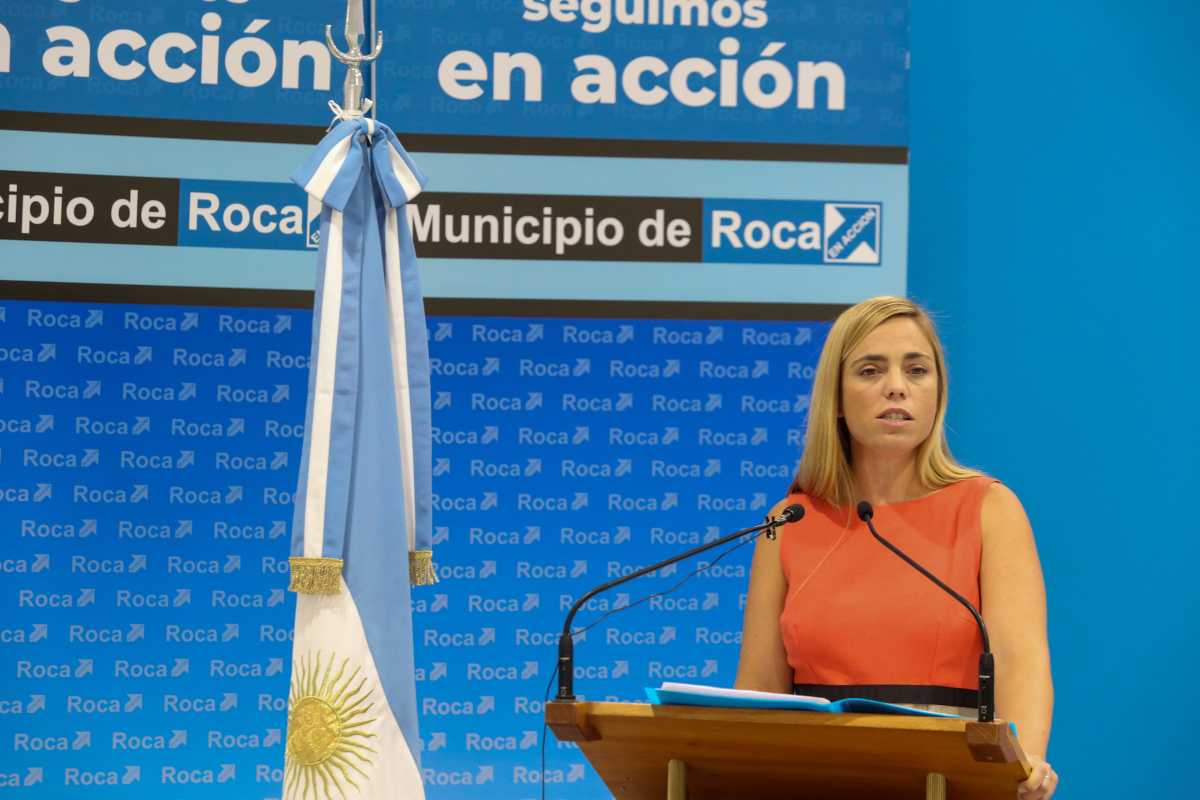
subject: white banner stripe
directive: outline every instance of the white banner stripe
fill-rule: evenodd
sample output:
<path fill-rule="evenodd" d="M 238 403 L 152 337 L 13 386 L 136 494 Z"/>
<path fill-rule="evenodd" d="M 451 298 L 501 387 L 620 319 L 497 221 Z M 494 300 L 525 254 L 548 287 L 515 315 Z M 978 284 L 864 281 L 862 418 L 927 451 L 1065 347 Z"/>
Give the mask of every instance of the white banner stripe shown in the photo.
<path fill-rule="evenodd" d="M 303 525 L 304 529 L 304 557 L 322 557 L 326 499 L 326 481 L 328 470 L 340 312 L 344 265 L 343 242 L 344 214 L 332 209 L 325 251 L 326 257 L 324 281 L 322 289 L 322 303 L 314 387 L 312 423 Z"/>
<path fill-rule="evenodd" d="M 396 148 L 388 141 L 388 151 L 393 169 L 397 178 L 405 192 L 407 201 L 414 199 L 422 190 L 420 183 Z"/>
<path fill-rule="evenodd" d="M 303 188 L 309 194 L 319 198 L 323 198 L 337 175 L 350 150 L 354 138 L 353 135 L 346 137 L 329 151 L 322 160 L 318 168 Z"/>
<path fill-rule="evenodd" d="M 399 233 L 400 216 L 395 208 L 389 208 L 386 220 L 385 278 L 388 295 L 393 374 L 396 395 L 397 427 L 402 467 L 402 485 L 406 531 L 408 535 L 408 550 L 414 550 L 416 531 L 416 495 L 414 470 L 415 458 L 412 437 L 413 422 L 409 388 L 403 289 L 400 270 Z"/>

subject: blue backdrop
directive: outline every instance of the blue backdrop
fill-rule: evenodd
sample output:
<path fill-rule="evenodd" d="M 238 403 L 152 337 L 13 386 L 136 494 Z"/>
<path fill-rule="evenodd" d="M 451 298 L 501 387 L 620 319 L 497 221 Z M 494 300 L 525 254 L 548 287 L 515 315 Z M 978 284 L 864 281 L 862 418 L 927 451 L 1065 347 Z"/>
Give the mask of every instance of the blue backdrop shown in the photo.
<path fill-rule="evenodd" d="M 913 31 L 910 293 L 940 314 L 952 369 L 951 429 L 956 455 L 1005 479 L 1023 499 L 1035 527 L 1047 580 L 1057 702 L 1049 759 L 1062 774 L 1062 798 L 1189 797 L 1196 793 L 1184 757 L 1191 720 L 1184 703 L 1161 700 L 1188 696 L 1197 653 L 1194 619 L 1200 605 L 1191 572 L 1200 552 L 1192 519 L 1200 439 L 1192 410 L 1200 385 L 1192 354 L 1199 278 L 1183 232 L 1200 211 L 1195 191 L 1200 172 L 1195 133 L 1200 122 L 1199 59 L 1192 33 L 1200 23 L 1196 4 L 1010 3 L 1003 6 L 915 1 Z"/>

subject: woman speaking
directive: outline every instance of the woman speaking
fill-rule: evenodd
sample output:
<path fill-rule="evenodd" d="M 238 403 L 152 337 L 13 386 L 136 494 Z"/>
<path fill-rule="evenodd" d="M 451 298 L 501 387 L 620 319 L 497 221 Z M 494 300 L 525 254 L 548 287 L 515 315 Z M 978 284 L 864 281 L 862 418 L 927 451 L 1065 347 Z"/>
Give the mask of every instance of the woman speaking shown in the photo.
<path fill-rule="evenodd" d="M 808 506 L 804 520 L 782 528 L 775 541 L 760 537 L 753 557 L 736 688 L 840 698 L 858 696 L 969 715 L 976 704 L 981 637 L 973 617 L 955 600 L 875 540 L 854 510 L 860 500 L 872 503 L 876 527 L 884 536 L 979 608 L 987 625 L 996 662 L 996 715 L 1015 723 L 1035 771 L 1016 793 L 1023 800 L 1043 800 L 1054 794 L 1059 777 L 1045 760 L 1053 706 L 1043 579 L 1031 528 L 1018 498 L 1000 483 L 953 460 L 943 431 L 947 405 L 946 365 L 941 344 L 930 318 L 920 307 L 902 298 L 878 297 L 849 308 L 835 322 L 824 345 L 814 381 L 803 454 L 789 494 L 772 513 L 795 501 Z"/>

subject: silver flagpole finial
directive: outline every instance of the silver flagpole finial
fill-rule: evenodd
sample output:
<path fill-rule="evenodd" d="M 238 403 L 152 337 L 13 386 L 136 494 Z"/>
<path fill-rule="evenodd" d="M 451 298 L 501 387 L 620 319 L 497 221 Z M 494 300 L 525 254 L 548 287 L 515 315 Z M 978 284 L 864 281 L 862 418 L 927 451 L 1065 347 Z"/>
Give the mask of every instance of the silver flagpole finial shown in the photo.
<path fill-rule="evenodd" d="M 326 44 L 334 58 L 347 66 L 347 74 L 343 85 L 344 93 L 342 110 L 345 115 L 353 117 L 362 116 L 370 107 L 372 101 L 363 97 L 365 85 L 360 65 L 374 61 L 380 54 L 383 44 L 383 32 L 377 32 L 376 39 L 373 50 L 370 54 L 363 53 L 359 46 L 365 31 L 362 0 L 347 0 L 347 8 L 344 32 L 348 49 L 344 53 L 334 44 L 331 25 L 326 26 Z"/>

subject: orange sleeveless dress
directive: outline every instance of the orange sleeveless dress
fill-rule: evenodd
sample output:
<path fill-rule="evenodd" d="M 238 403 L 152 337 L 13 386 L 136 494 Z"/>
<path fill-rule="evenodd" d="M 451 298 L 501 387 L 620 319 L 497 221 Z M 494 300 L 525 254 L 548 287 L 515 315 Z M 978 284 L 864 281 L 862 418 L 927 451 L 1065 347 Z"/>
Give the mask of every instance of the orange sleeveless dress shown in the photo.
<path fill-rule="evenodd" d="M 820 696 L 835 700 L 847 697 L 866 697 L 897 703 L 971 707 L 977 705 L 978 661 L 983 643 L 973 617 L 958 602 L 876 541 L 854 512 L 847 528 L 846 510 L 800 493 L 787 499 L 805 505 L 806 517 L 781 529 L 781 559 L 788 589 L 780 627 L 797 694 Z M 879 533 L 980 608 L 981 510 L 983 499 L 994 478 L 978 477 L 957 482 L 918 499 L 876 507 L 873 521 Z"/>

